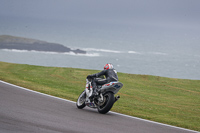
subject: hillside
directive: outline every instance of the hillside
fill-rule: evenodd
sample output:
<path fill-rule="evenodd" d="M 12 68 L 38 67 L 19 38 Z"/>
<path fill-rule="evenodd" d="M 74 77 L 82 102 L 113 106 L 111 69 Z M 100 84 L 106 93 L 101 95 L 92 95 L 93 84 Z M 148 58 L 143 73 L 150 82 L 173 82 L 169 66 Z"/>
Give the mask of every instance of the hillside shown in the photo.
<path fill-rule="evenodd" d="M 67 52 L 73 52 L 77 54 L 79 53 L 81 54 L 85 54 L 86 52 L 82 50 L 79 49 L 73 50 L 63 45 L 55 43 L 51 43 L 44 41 L 37 40 L 33 39 L 26 38 L 13 36 L 7 35 L 0 35 L 0 49 L 11 49 L 22 50 L 26 50 L 30 51 L 33 50 L 37 51 L 54 52 L 62 52 L 60 53 Z"/>

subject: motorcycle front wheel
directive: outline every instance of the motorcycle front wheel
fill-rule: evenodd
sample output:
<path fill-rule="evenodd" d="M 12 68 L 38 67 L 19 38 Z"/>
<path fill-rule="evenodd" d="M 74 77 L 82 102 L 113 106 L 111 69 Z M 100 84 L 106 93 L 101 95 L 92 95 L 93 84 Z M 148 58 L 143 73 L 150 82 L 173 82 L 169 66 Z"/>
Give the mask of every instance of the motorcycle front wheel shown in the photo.
<path fill-rule="evenodd" d="M 86 106 L 85 102 L 86 96 L 86 92 L 84 90 L 80 95 L 76 103 L 77 108 L 80 109 L 84 108 Z"/>
<path fill-rule="evenodd" d="M 114 94 L 110 92 L 108 92 L 103 95 L 104 99 L 101 104 L 100 102 L 99 105 L 97 108 L 99 113 L 103 114 L 107 114 L 105 113 L 109 112 L 113 105 L 115 101 Z"/>

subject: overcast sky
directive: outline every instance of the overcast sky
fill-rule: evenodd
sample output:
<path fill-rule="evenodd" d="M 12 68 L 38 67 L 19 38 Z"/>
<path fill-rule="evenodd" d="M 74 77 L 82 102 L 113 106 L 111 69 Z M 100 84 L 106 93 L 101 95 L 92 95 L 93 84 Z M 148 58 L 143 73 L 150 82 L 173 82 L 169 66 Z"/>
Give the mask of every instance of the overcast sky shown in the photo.
<path fill-rule="evenodd" d="M 165 45 L 169 43 L 179 45 L 186 44 L 190 47 L 192 43 L 196 45 L 200 43 L 200 0 L 0 0 L 0 23 L 0 34 L 8 34 L 34 38 L 55 42 L 65 43 L 65 40 L 69 40 L 73 36 L 76 38 L 69 43 L 76 41 L 78 37 L 85 46 L 81 38 L 85 38 L 85 43 L 93 45 L 93 42 L 88 40 L 96 39 L 105 40 L 106 43 L 118 39 L 118 42 L 128 40 L 139 44 L 144 43 L 160 44 Z M 8 18 L 6 22 L 1 20 Z M 24 24 L 27 18 L 28 22 Z M 104 39 L 109 38 L 110 40 L 106 40 Z"/>
<path fill-rule="evenodd" d="M 143 21 L 156 22 L 183 23 L 187 23 L 200 24 L 200 0 L 80 0 L 82 1 L 76 0 L 0 0 L 0 15 L 7 16 L 32 17 L 36 18 L 53 19 L 83 19 L 93 21 L 101 21 L 99 20 L 108 21 L 115 21 L 124 22 L 133 21 L 137 22 Z"/>

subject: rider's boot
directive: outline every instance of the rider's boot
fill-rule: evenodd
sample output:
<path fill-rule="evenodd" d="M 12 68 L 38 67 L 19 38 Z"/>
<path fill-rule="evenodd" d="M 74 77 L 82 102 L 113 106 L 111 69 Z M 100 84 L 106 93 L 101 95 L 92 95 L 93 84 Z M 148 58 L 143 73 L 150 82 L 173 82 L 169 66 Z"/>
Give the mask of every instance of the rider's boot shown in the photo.
<path fill-rule="evenodd" d="M 97 89 L 98 88 L 93 88 L 93 92 L 91 96 L 90 95 L 89 99 L 92 99 L 96 96 L 98 96 Z"/>

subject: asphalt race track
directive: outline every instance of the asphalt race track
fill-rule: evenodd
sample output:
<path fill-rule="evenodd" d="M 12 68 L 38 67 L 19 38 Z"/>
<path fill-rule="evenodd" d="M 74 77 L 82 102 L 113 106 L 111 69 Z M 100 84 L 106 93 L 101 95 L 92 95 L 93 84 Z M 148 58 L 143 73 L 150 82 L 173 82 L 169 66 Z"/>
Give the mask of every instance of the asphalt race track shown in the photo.
<path fill-rule="evenodd" d="M 121 115 L 116 113 L 110 112 L 104 115 L 98 113 L 97 110 L 88 108 L 82 109 L 77 109 L 75 103 L 65 100 L 35 92 L 19 87 L 0 81 L 0 133 L 63 133 L 193 133 L 198 131 L 194 131 L 162 124 L 152 122 L 132 117 L 126 116 Z"/>

